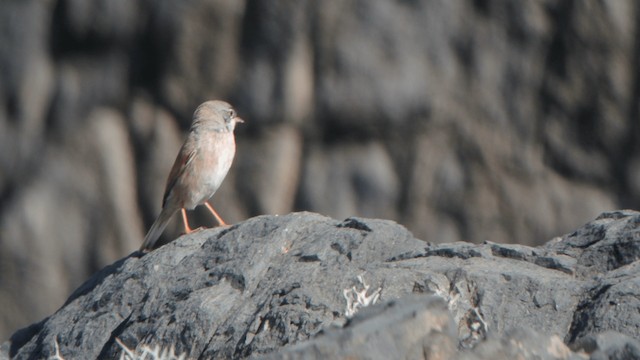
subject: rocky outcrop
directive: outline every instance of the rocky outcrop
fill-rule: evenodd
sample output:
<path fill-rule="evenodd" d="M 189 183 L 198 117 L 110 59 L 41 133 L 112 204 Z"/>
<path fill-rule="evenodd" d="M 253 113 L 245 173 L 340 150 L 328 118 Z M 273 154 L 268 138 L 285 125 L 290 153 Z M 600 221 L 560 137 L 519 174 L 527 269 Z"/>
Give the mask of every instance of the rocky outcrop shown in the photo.
<path fill-rule="evenodd" d="M 391 219 L 403 224 L 419 238 L 438 243 L 486 241 L 540 245 L 609 209 L 638 207 L 640 200 L 640 117 L 637 101 L 640 96 L 640 3 L 634 0 L 597 1 L 515 0 L 342 0 L 265 2 L 249 0 L 90 0 L 0 0 L 0 309 L 0 339 L 60 307 L 70 292 L 96 271 L 138 248 L 148 227 L 159 212 L 164 183 L 195 106 L 210 98 L 228 99 L 248 122 L 238 129 L 238 156 L 225 183 L 212 201 L 229 224 L 262 214 L 283 214 L 304 209 L 340 219 L 355 216 Z M 176 238 L 181 227 L 171 223 L 163 240 Z M 208 218 L 196 211 L 193 225 L 212 225 Z"/>
<path fill-rule="evenodd" d="M 403 227 L 391 221 L 359 218 L 340 221 L 311 213 L 295 213 L 283 216 L 260 216 L 229 227 L 194 232 L 145 255 L 136 252 L 103 269 L 76 290 L 60 310 L 40 322 L 17 332 L 1 347 L 3 356 L 19 359 L 45 358 L 58 352 L 64 358 L 115 358 L 125 350 L 138 353 L 144 348 L 162 347 L 193 358 L 421 358 L 494 359 L 498 358 L 549 359 L 620 359 L 640 356 L 638 303 L 640 271 L 640 212 L 620 211 L 604 214 L 574 232 L 537 247 L 489 243 L 481 244 L 458 243 L 435 245 L 416 239 Z"/>

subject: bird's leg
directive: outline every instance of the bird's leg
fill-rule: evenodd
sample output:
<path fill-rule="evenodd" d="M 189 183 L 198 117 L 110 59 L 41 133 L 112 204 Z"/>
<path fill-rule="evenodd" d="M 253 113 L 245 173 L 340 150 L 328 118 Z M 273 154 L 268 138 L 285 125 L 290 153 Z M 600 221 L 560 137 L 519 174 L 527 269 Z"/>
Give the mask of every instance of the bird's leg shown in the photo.
<path fill-rule="evenodd" d="M 222 226 L 227 225 L 218 214 L 214 209 L 209 203 L 208 201 L 204 203 L 206 206 L 213 215 L 220 226 Z"/>
<path fill-rule="evenodd" d="M 182 217 L 185 230 L 185 233 L 188 234 L 192 232 L 193 231 L 190 227 L 188 223 L 188 220 L 185 208 L 181 208 Z"/>

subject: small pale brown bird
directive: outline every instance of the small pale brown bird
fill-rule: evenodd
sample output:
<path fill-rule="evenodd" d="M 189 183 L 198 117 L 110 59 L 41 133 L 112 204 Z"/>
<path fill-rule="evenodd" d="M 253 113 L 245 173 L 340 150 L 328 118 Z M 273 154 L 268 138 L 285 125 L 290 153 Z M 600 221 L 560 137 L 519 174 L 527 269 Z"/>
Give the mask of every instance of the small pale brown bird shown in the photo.
<path fill-rule="evenodd" d="M 234 158 L 236 145 L 233 132 L 236 124 L 244 122 L 236 113 L 230 104 L 223 101 L 213 100 L 201 104 L 194 113 L 193 120 L 189 133 L 176 158 L 167 180 L 161 211 L 146 235 L 140 250 L 145 252 L 152 250 L 157 240 L 164 230 L 172 216 L 180 209 L 186 234 L 192 231 L 189 226 L 186 211 L 204 203 L 220 225 L 226 225 L 208 201 L 218 189 L 228 172 Z"/>

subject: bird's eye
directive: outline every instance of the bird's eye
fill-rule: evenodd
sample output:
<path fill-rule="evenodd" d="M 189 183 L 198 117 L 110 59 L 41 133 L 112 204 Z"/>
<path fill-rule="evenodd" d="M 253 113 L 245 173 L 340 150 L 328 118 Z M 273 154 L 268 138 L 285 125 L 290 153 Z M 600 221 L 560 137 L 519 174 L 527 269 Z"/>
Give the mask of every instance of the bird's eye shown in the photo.
<path fill-rule="evenodd" d="M 236 113 L 235 110 L 231 109 L 229 111 L 229 118 L 232 119 L 236 117 Z"/>

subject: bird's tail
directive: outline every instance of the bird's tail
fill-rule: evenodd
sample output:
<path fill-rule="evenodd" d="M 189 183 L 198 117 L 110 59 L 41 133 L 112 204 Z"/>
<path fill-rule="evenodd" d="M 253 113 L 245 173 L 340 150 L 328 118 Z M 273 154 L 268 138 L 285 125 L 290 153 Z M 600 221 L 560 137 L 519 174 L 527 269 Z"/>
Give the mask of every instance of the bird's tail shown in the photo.
<path fill-rule="evenodd" d="M 161 235 L 175 211 L 169 211 L 168 207 L 164 207 L 158 216 L 144 238 L 144 242 L 140 248 L 140 251 L 146 252 L 152 250 L 156 242 Z"/>

